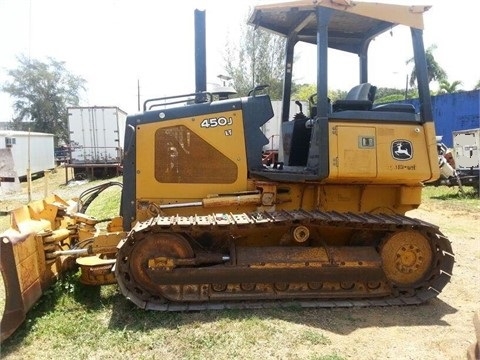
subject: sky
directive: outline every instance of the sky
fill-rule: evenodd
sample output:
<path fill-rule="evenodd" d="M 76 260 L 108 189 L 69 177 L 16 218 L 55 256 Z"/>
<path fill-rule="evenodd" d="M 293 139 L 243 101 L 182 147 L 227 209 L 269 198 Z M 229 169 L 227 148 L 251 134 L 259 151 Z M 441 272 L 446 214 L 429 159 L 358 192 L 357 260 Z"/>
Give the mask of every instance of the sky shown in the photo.
<path fill-rule="evenodd" d="M 238 1 L 222 0 L 187 0 L 177 1 L 129 0 L 0 0 L 0 85 L 8 80 L 7 71 L 18 67 L 17 57 L 21 54 L 43 61 L 50 57 L 64 62 L 68 71 L 87 80 L 87 91 L 82 95 L 81 106 L 117 106 L 128 113 L 137 113 L 138 87 L 139 82 L 141 101 L 151 98 L 194 92 L 195 87 L 194 62 L 194 9 L 206 10 L 207 84 L 219 83 L 218 75 L 223 74 L 224 53 L 227 42 L 236 43 L 250 6 L 275 1 L 247 0 Z M 435 44 L 437 48 L 434 52 L 435 59 L 446 71 L 450 82 L 457 80 L 462 81 L 464 90 L 471 90 L 480 79 L 480 55 L 475 37 L 479 32 L 480 0 L 458 0 L 454 2 L 442 0 L 383 0 L 384 3 L 434 5 L 424 16 L 424 40 L 426 47 Z M 394 31 L 375 40 L 370 47 L 377 57 L 370 64 L 370 82 L 378 86 L 404 88 L 409 70 L 404 63 L 410 56 L 398 55 L 398 45 L 391 47 L 388 37 L 396 37 L 401 46 L 409 46 L 408 32 Z M 354 78 L 346 69 L 357 60 L 333 51 L 329 75 L 329 88 L 347 90 L 357 82 L 356 65 Z M 300 83 L 315 83 L 315 53 L 312 47 L 303 47 L 295 65 L 294 79 Z M 13 117 L 12 100 L 7 94 L 0 92 L 0 121 L 8 121 Z M 389 69 L 382 72 L 385 64 L 390 64 Z"/>

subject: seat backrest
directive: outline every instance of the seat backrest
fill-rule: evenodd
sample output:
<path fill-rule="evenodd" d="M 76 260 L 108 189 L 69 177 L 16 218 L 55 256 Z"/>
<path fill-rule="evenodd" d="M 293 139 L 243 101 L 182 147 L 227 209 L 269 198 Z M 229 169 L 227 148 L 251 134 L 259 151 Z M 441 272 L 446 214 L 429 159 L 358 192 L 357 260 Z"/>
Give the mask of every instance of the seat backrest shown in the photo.
<path fill-rule="evenodd" d="M 362 83 L 352 88 L 348 93 L 345 99 L 346 100 L 366 100 L 373 101 L 372 97 L 374 97 L 375 96 L 371 94 L 373 88 L 376 90 L 376 87 L 372 87 L 373 86 L 369 83 Z"/>
<path fill-rule="evenodd" d="M 343 111 L 348 110 L 363 110 L 367 111 L 372 109 L 372 105 L 375 97 L 376 90 L 377 88 L 369 83 L 362 83 L 352 88 L 348 93 L 344 100 L 338 100 L 334 102 L 332 108 L 333 112 Z"/>

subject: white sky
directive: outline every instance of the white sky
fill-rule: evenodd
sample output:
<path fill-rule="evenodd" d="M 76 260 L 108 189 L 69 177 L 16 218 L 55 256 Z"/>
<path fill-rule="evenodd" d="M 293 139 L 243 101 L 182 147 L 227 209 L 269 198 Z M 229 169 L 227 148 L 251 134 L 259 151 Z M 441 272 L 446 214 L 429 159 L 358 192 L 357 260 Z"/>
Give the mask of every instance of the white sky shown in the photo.
<path fill-rule="evenodd" d="M 129 113 L 137 112 L 137 78 L 140 82 L 142 102 L 148 98 L 193 92 L 195 88 L 194 65 L 194 8 L 206 9 L 207 73 L 207 82 L 212 83 L 218 82 L 217 75 L 223 73 L 223 53 L 227 40 L 233 41 L 250 5 L 273 1 L 249 0 L 183 0 L 179 1 L 131 0 L 0 0 L 0 83 L 7 81 L 6 71 L 17 66 L 16 56 L 23 54 L 43 61 L 49 56 L 66 63 L 67 70 L 87 80 L 87 91 L 80 104 L 84 106 L 118 106 Z M 436 43 L 435 59 L 446 71 L 450 81 L 459 80 L 463 82 L 463 89 L 470 90 L 480 79 L 480 58 L 478 46 L 480 0 L 458 0 L 454 1 L 438 0 L 382 0 L 386 2 L 402 4 L 432 4 L 433 8 L 425 14 L 424 40 L 426 47 Z M 374 41 L 370 48 L 380 57 L 375 61 L 371 58 L 369 80 L 375 85 L 401 88 L 405 86 L 405 78 L 408 71 L 404 62 L 411 56 L 399 55 L 396 47 L 390 47 L 385 36 Z M 354 78 L 341 69 L 348 63 L 344 56 L 335 54 L 330 57 L 338 59 L 329 69 L 333 72 L 340 69 L 341 77 L 329 76 L 330 88 L 347 90 L 357 82 L 357 66 L 353 66 Z M 304 59 L 299 59 L 295 66 L 305 70 L 295 75 L 298 82 L 315 83 L 315 54 L 307 49 L 301 51 Z M 11 99 L 4 93 L 0 93 L 0 121 L 8 121 L 12 118 Z M 410 47 L 409 33 L 395 30 L 393 36 L 401 40 L 401 44 Z M 394 65 L 385 73 L 376 73 L 375 69 L 383 68 L 383 64 Z"/>

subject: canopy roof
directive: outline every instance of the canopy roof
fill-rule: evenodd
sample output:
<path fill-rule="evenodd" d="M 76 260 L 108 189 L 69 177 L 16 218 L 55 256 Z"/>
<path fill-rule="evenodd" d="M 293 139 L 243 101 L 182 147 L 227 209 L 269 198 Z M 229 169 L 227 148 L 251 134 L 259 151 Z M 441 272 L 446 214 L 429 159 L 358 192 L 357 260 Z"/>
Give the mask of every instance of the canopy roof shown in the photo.
<path fill-rule="evenodd" d="M 363 2 L 347 0 L 301 0 L 296 1 L 262 5 L 256 6 L 247 23 L 282 35 L 287 37 L 295 35 L 298 40 L 316 44 L 317 23 L 316 10 L 319 7 L 334 9 L 328 28 L 328 46 L 340 50 L 356 53 L 361 53 L 371 39 L 389 29 L 399 24 L 423 30 L 423 13 L 428 10 L 431 6 L 410 6 Z"/>

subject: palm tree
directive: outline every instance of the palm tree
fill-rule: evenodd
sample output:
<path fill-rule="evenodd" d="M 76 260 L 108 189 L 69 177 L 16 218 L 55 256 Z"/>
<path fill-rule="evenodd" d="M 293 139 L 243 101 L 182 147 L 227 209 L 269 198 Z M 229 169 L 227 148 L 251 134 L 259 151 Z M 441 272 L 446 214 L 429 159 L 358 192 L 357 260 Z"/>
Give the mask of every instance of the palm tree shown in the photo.
<path fill-rule="evenodd" d="M 446 79 L 447 75 L 445 71 L 436 61 L 433 55 L 433 51 L 438 47 L 433 43 L 426 51 L 426 57 L 428 77 L 429 82 L 434 81 L 439 81 Z M 417 78 L 415 64 L 410 75 L 410 85 L 411 87 L 415 86 L 416 80 Z M 406 64 L 414 63 L 414 58 L 412 57 L 411 59 L 407 60 Z"/>
<path fill-rule="evenodd" d="M 456 87 L 463 85 L 462 81 L 457 80 L 450 83 L 447 79 L 443 79 L 439 81 L 439 87 L 438 94 L 442 94 L 458 92 L 462 91 Z"/>

